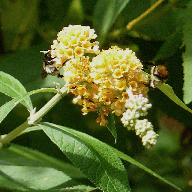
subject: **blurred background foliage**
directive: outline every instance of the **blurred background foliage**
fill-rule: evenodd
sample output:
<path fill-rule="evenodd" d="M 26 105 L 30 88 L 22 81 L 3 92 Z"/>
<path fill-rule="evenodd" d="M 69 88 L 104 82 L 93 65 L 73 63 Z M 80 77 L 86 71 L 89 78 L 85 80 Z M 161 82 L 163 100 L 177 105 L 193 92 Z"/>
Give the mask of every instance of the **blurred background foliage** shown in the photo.
<path fill-rule="evenodd" d="M 47 50 L 58 32 L 65 26 L 72 24 L 88 25 L 94 28 L 99 36 L 98 38 L 104 49 L 112 45 L 117 45 L 124 48 L 127 47 L 131 48 L 145 65 L 146 61 L 153 61 L 167 66 L 169 71 L 169 77 L 168 82 L 173 88 L 176 94 L 191 107 L 191 9 L 191 0 L 165 0 L 152 12 L 130 29 L 126 28 L 127 24 L 148 9 L 157 0 L 53 0 L 0 0 L 0 70 L 10 74 L 22 82 L 29 91 L 36 88 L 55 86 L 54 82 L 64 83 L 49 75 L 46 79 L 41 79 L 42 59 L 41 50 Z M 149 94 L 153 107 L 149 115 L 156 129 L 160 136 L 157 145 L 151 150 L 145 150 L 138 139 L 134 134 L 117 124 L 118 139 L 116 145 L 112 136 L 105 127 L 99 127 L 95 122 L 96 114 L 90 114 L 86 116 L 82 116 L 79 107 L 72 104 L 70 95 L 66 97 L 46 116 L 45 120 L 51 122 L 67 126 L 89 134 L 102 140 L 130 155 L 168 179 L 179 185 L 183 190 L 187 192 L 191 190 L 191 115 L 187 112 L 176 105 L 158 90 L 151 89 Z M 148 175 L 144 172 L 133 166 L 126 164 L 129 176 L 131 188 L 137 192 L 169 192 L 174 190 Z M 66 159 L 53 143 L 41 132 L 36 132 L 19 137 L 13 142 L 38 150 L 62 160 Z M 6 120 L 4 120 L 0 127 L 0 133 L 4 134 L 11 130 L 25 120 L 28 115 L 21 105 L 20 105 L 11 112 Z M 33 96 L 34 106 L 41 107 L 52 95 L 44 95 L 42 96 Z M 0 103 L 1 105 L 8 99 L 0 94 Z"/>

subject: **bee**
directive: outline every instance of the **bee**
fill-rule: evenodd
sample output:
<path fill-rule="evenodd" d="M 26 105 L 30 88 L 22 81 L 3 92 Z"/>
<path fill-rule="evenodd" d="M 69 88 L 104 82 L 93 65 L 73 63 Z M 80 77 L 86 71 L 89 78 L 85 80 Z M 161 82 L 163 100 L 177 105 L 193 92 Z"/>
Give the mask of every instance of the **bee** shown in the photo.
<path fill-rule="evenodd" d="M 41 74 L 42 78 L 46 78 L 48 74 L 53 75 L 58 75 L 59 73 L 58 71 L 53 64 L 54 63 L 52 57 L 51 59 L 51 55 L 50 50 L 46 51 L 42 51 L 40 52 L 44 53 L 43 66 Z"/>
<path fill-rule="evenodd" d="M 168 71 L 166 66 L 164 65 L 156 65 L 158 66 L 153 66 L 151 67 L 150 82 L 150 87 L 155 88 L 158 84 L 163 83 L 168 79 Z"/>
<path fill-rule="evenodd" d="M 150 73 L 149 77 L 149 81 L 147 85 L 153 88 L 154 88 L 161 83 L 164 83 L 168 78 L 168 70 L 166 66 L 162 64 L 156 65 L 155 66 L 155 62 L 151 61 L 147 61 L 149 62 L 143 62 L 143 64 L 147 67 L 144 67 L 148 69 L 146 71 Z"/>

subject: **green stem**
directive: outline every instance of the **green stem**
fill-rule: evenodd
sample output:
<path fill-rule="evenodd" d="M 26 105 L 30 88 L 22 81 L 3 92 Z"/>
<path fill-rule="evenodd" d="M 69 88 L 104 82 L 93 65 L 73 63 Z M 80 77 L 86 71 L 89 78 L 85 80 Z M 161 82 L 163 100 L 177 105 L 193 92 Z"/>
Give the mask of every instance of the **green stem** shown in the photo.
<path fill-rule="evenodd" d="M 34 125 L 35 124 L 41 120 L 41 118 L 47 114 L 62 98 L 66 91 L 63 87 L 59 92 L 46 103 L 40 110 L 33 114 L 30 114 L 30 116 L 27 121 L 26 121 L 16 128 L 10 132 L 6 135 L 1 136 L 0 141 L 0 145 L 2 145 L 7 144 L 13 140 L 18 136 L 27 128 Z"/>
<path fill-rule="evenodd" d="M 149 8 L 139 16 L 128 23 L 127 28 L 129 30 L 131 30 L 134 26 L 148 15 L 161 4 L 164 0 L 159 0 L 157 1 Z"/>
<path fill-rule="evenodd" d="M 28 123 L 27 121 L 23 123 L 12 131 L 6 135 L 1 136 L 0 140 L 0 144 L 5 145 L 3 144 L 7 144 L 14 139 L 23 131 L 28 127 L 29 127 Z"/>
<path fill-rule="evenodd" d="M 33 125 L 40 120 L 41 120 L 41 118 L 47 114 L 50 110 L 51 109 L 62 99 L 63 95 L 62 93 L 57 93 L 51 100 L 38 111 L 34 114 L 30 115 L 29 120 L 28 118 L 28 123 L 29 125 Z"/>

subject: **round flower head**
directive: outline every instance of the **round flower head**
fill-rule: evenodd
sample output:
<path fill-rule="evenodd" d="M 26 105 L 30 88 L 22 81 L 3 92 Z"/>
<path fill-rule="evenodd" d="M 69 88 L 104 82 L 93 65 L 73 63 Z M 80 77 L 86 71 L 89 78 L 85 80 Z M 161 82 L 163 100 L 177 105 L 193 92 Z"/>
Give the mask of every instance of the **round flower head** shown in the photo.
<path fill-rule="evenodd" d="M 124 50 L 115 46 L 107 50 L 104 50 L 92 60 L 91 65 L 91 76 L 96 84 L 101 84 L 99 85 L 103 88 L 111 88 L 115 90 L 124 91 L 127 87 L 131 86 L 137 92 L 144 92 L 143 88 L 145 87 L 143 83 L 147 81 L 147 77 L 145 74 L 142 70 L 143 66 L 137 57 L 136 57 L 134 52 L 129 49 Z"/>
<path fill-rule="evenodd" d="M 59 69 L 63 66 L 65 62 L 73 58 L 81 57 L 89 53 L 92 53 L 97 54 L 99 51 L 98 42 L 96 41 L 95 40 L 97 36 L 95 33 L 94 29 L 92 29 L 88 26 L 74 25 L 69 25 L 68 27 L 64 27 L 57 35 L 57 39 L 53 41 L 53 45 L 51 47 L 51 56 L 54 62 L 54 66 L 58 69 Z"/>
<path fill-rule="evenodd" d="M 142 69 L 143 68 L 142 64 L 136 56 L 134 52 L 129 49 L 124 50 L 118 47 L 114 46 L 107 50 L 101 51 L 97 56 L 93 58 L 92 62 L 90 64 L 90 75 L 93 81 L 98 87 L 98 93 L 97 95 L 100 103 L 110 109 L 109 111 L 113 113 L 118 116 L 122 115 L 125 110 L 125 103 L 128 96 L 126 89 L 131 86 L 133 92 L 137 94 L 142 94 L 146 95 L 148 90 L 145 84 L 147 81 L 147 76 Z"/>

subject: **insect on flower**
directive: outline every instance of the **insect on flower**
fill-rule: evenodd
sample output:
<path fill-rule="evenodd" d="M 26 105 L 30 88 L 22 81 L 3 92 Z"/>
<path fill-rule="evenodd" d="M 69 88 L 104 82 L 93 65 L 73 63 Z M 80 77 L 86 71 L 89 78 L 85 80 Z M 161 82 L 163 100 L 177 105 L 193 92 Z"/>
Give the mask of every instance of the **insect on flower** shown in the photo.
<path fill-rule="evenodd" d="M 40 52 L 44 53 L 43 66 L 41 74 L 42 78 L 46 78 L 48 74 L 52 75 L 56 75 L 59 76 L 59 73 L 55 66 L 53 64 L 53 59 L 52 61 L 50 50 L 46 51 L 42 51 Z"/>
<path fill-rule="evenodd" d="M 166 66 L 164 65 L 159 65 L 151 67 L 150 82 L 150 86 L 154 88 L 160 83 L 162 83 L 166 81 L 168 77 L 168 71 Z"/>

